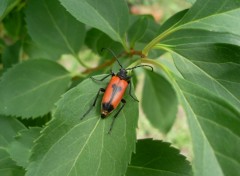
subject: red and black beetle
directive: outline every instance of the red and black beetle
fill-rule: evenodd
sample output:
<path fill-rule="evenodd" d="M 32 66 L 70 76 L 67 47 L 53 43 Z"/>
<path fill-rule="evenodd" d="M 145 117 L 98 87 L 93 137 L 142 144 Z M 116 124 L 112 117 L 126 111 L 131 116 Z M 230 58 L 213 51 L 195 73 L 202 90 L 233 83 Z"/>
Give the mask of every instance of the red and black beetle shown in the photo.
<path fill-rule="evenodd" d="M 104 93 L 101 104 L 101 118 L 103 119 L 108 116 L 111 112 L 117 108 L 121 101 L 123 103 L 114 116 L 113 119 L 109 132 L 110 133 L 112 129 L 114 122 L 116 118 L 120 112 L 124 107 L 127 101 L 123 99 L 124 94 L 129 84 L 130 86 L 129 90 L 129 94 L 135 101 L 139 101 L 131 95 L 131 76 L 128 75 L 127 70 L 132 70 L 139 67 L 143 67 L 145 66 L 150 67 L 153 72 L 153 67 L 148 65 L 140 65 L 130 68 L 123 68 L 119 61 L 115 55 L 111 50 L 107 48 L 103 48 L 102 51 L 106 49 L 112 53 L 121 68 L 117 74 L 114 74 L 111 70 L 111 73 L 102 78 L 103 79 L 98 80 L 92 77 L 90 78 L 96 81 L 102 81 L 109 77 L 109 76 L 113 76 L 112 77 L 106 89 L 102 88 L 100 88 L 96 96 L 92 105 L 89 109 L 81 118 L 81 120 L 87 115 L 96 104 L 96 102 L 99 96 L 100 92 L 104 92 Z"/>

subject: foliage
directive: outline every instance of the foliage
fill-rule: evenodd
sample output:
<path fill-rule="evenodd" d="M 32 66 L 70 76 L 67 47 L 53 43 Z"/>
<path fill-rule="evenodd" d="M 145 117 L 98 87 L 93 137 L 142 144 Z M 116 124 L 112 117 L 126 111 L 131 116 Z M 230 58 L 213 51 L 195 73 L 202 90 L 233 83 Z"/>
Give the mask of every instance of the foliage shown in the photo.
<path fill-rule="evenodd" d="M 150 15 L 138 15 L 130 14 L 129 8 L 130 4 L 123 0 L 114 1 L 104 0 L 100 1 L 88 0 L 31 0 L 27 1 L 13 0 L 2 0 L 0 4 L 0 77 L 0 175 L 25 175 L 29 176 L 56 175 L 60 176 L 81 175 L 128 175 L 182 175 L 209 176 L 216 175 L 221 176 L 238 175 L 240 166 L 240 155 L 238 151 L 240 147 L 240 91 L 240 21 L 240 0 L 221 0 L 217 1 L 191 0 L 192 7 L 175 14 L 160 26 Z M 139 108 L 138 103 L 128 95 L 129 87 L 124 98 L 128 102 L 116 119 L 112 131 L 108 133 L 115 113 L 119 107 L 106 119 L 100 119 L 100 99 L 98 99 L 96 105 L 84 119 L 80 120 L 83 115 L 90 108 L 99 89 L 106 86 L 109 79 L 97 83 L 87 77 L 98 74 L 95 78 L 101 78 L 112 69 L 116 73 L 120 68 L 111 52 L 101 52 L 101 48 L 108 48 L 114 51 L 122 65 L 127 68 L 134 67 L 141 64 L 154 66 L 154 71 L 139 69 L 135 72 L 129 72 L 133 77 L 131 85 L 137 87 L 143 81 L 143 89 L 140 101 L 141 107 L 152 126 L 167 135 L 174 124 L 178 107 L 182 106 L 186 112 L 193 148 L 193 160 L 189 163 L 177 148 L 172 147 L 170 143 L 151 139 L 137 140 L 136 135 Z M 165 53 L 170 54 L 171 58 L 165 58 Z M 67 55 L 67 63 L 61 59 Z"/>

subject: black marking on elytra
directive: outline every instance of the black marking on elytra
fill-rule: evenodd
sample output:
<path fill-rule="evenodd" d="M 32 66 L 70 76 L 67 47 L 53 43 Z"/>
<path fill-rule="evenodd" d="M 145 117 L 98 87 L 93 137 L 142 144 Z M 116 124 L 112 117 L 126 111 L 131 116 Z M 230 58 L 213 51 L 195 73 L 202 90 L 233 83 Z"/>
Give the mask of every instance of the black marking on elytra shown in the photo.
<path fill-rule="evenodd" d="M 116 85 L 117 84 L 114 84 L 112 85 L 113 91 L 111 95 L 111 97 L 109 101 L 110 102 L 106 102 L 102 104 L 102 109 L 107 111 L 110 112 L 114 110 L 114 108 L 112 104 L 112 101 L 114 97 L 117 93 L 118 92 L 119 92 L 123 89 L 121 87 Z"/>
<path fill-rule="evenodd" d="M 114 108 L 112 104 L 108 102 L 106 103 L 102 103 L 102 110 L 105 110 L 109 112 L 113 111 Z"/>
<path fill-rule="evenodd" d="M 110 105 L 115 95 L 123 89 L 121 87 L 116 85 L 117 84 L 113 84 L 112 87 L 113 89 L 110 100 L 109 101 Z"/>

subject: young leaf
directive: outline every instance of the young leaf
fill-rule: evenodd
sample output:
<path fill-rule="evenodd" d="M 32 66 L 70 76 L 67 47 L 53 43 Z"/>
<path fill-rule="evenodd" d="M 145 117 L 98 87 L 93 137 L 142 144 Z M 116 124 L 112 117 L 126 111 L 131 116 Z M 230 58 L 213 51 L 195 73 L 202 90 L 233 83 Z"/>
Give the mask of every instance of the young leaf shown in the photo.
<path fill-rule="evenodd" d="M 137 43 L 149 43 L 149 41 L 156 37 L 158 34 L 158 33 L 160 26 L 159 24 L 155 22 L 153 18 L 149 16 L 145 16 L 146 19 L 147 17 L 147 25 L 146 30 L 145 30 L 143 35 L 138 39 Z"/>
<path fill-rule="evenodd" d="M 110 58 L 112 58 L 113 57 L 111 53 L 103 52 L 105 53 L 101 52 L 102 47 L 103 48 L 108 48 L 114 50 L 115 53 L 119 53 L 122 52 L 122 46 L 120 43 L 113 40 L 107 35 L 101 31 L 97 29 L 93 28 L 87 32 L 87 33 L 85 41 L 86 45 L 91 49 L 97 54 L 106 55 Z"/>
<path fill-rule="evenodd" d="M 138 50 L 142 50 L 147 43 L 156 37 L 159 33 L 159 31 L 160 25 L 157 23 L 155 21 L 152 17 L 148 16 L 146 16 L 147 20 L 147 25 L 145 30 L 141 37 L 139 37 L 134 45 L 134 49 Z M 163 52 L 159 50 L 152 50 L 149 54 L 148 56 L 151 58 L 155 58 L 158 57 L 164 53 L 165 52 Z"/>
<path fill-rule="evenodd" d="M 145 139 L 141 140 L 138 140 L 136 147 L 136 154 L 133 154 L 131 162 L 127 170 L 126 176 L 177 176 L 191 176 L 192 174 L 191 165 L 190 167 L 189 163 L 183 155 L 179 154 L 179 150 L 172 147 L 171 147 L 169 143 L 164 142 L 160 141 L 156 141 L 149 139 Z"/>
<path fill-rule="evenodd" d="M 1 99 L 0 104 L 0 113 L 7 115 L 22 116 L 23 118 L 36 117 L 44 115 L 52 109 L 55 102 L 59 99 L 61 94 L 66 90 L 70 83 L 70 75 L 63 67 L 56 63 L 48 60 L 31 60 L 21 63 L 10 69 L 3 75 L 0 84 L 0 95 Z"/>
<path fill-rule="evenodd" d="M 16 136 L 18 131 L 19 131 L 26 128 L 17 120 L 10 117 L 5 117 L 0 115 L 0 175 L 4 176 L 13 175 L 19 176 L 23 176 L 25 172 L 21 167 L 17 166 L 15 162 L 10 158 L 9 151 L 9 144 L 14 140 L 14 136 Z"/>
<path fill-rule="evenodd" d="M 127 31 L 128 27 L 128 21 L 129 15 L 128 8 L 127 4 L 125 0 L 117 0 L 119 1 L 111 0 L 103 0 L 99 1 L 93 0 L 60 0 L 60 1 L 65 8 L 75 17 L 80 21 L 92 27 L 94 27 L 100 30 L 105 33 L 112 38 L 112 39 L 121 43 L 123 43 L 125 32 Z"/>
<path fill-rule="evenodd" d="M 152 18 L 148 16 L 136 16 L 138 17 L 136 21 L 131 25 L 128 31 L 128 39 L 130 42 L 130 47 L 133 48 L 134 48 L 134 45 L 136 41 L 140 40 L 143 36 L 148 26 L 148 18 Z"/>
<path fill-rule="evenodd" d="M 165 133 L 167 133 L 171 128 L 175 120 L 178 107 L 178 103 L 176 94 L 173 88 L 169 82 L 161 75 L 154 72 L 148 71 L 146 71 L 143 91 L 142 106 L 144 112 L 151 123 L 152 125 L 161 131 Z"/>
<path fill-rule="evenodd" d="M 42 48 L 54 58 L 58 57 L 62 54 L 66 54 L 70 53 L 71 54 L 76 55 L 84 41 L 85 34 L 85 30 L 84 25 L 79 22 L 66 11 L 60 4 L 59 0 L 50 0 L 52 1 L 44 0 L 30 0 L 27 7 L 26 12 L 26 18 L 27 28 L 32 39 Z"/>
<path fill-rule="evenodd" d="M 33 128 L 21 130 L 15 138 L 15 139 L 10 145 L 9 149 L 10 157 L 16 162 L 18 166 L 23 166 L 21 167 L 26 168 L 29 162 L 30 155 L 30 151 L 33 145 L 33 141 L 40 135 L 40 132 L 41 128 L 37 127 L 33 127 Z"/>
<path fill-rule="evenodd" d="M 178 92 L 181 97 L 181 101 L 188 116 L 188 120 L 193 142 L 194 159 L 193 164 L 194 171 L 194 175 L 199 176 L 211 176 L 216 175 L 220 176 L 229 175 L 235 175 L 239 172 L 240 164 L 240 155 L 237 151 L 239 150 L 240 146 L 240 133 L 239 129 L 240 123 L 240 113 L 222 98 L 220 98 L 214 95 L 211 90 L 208 91 L 196 83 L 191 83 L 182 79 L 175 77 L 176 81 L 176 88 Z"/>
<path fill-rule="evenodd" d="M 110 134 L 108 134 L 113 118 L 119 107 L 106 119 L 101 119 L 100 110 L 101 95 L 96 104 L 96 105 L 83 120 L 79 120 L 87 111 L 91 106 L 100 87 L 106 87 L 105 83 L 94 82 L 93 80 L 87 79 L 74 88 L 67 92 L 58 102 L 56 111 L 54 114 L 54 118 L 43 132 L 41 137 L 36 142 L 31 159 L 31 163 L 27 169 L 27 176 L 45 176 L 52 175 L 65 176 L 80 175 L 84 176 L 95 175 L 101 176 L 111 175 L 118 176 L 122 175 L 126 172 L 127 166 L 130 161 L 131 155 L 135 148 L 136 135 L 135 131 L 137 124 L 138 112 L 137 103 L 129 96 L 125 96 L 127 103 L 116 119 L 114 125 Z M 98 79 L 103 78 L 104 74 L 96 78 Z"/>

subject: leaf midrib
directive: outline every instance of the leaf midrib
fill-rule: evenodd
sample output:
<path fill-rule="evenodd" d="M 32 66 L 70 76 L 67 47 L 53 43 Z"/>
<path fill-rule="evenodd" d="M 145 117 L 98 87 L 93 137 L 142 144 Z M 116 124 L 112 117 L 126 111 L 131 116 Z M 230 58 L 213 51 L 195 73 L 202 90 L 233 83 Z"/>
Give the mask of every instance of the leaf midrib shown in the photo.
<path fill-rule="evenodd" d="M 41 167 L 40 166 L 43 162 L 47 156 L 48 153 L 53 149 L 55 145 L 61 141 L 65 136 L 73 130 L 80 125 L 82 125 L 82 124 L 87 122 L 91 120 L 94 120 L 95 118 L 96 117 L 92 118 L 91 118 L 84 121 L 80 123 L 79 123 L 72 128 L 63 135 L 55 142 L 51 145 L 51 146 L 46 152 L 40 162 L 38 166 L 38 168 L 35 172 L 35 173 L 39 173 L 38 172 Z M 62 122 L 62 123 L 55 127 L 52 131 L 56 129 L 61 126 L 61 125 L 65 123 L 65 121 Z M 44 131 L 43 132 L 44 134 Z"/>
<path fill-rule="evenodd" d="M 108 23 L 108 21 L 96 10 L 98 9 L 96 9 L 87 2 L 86 3 L 90 8 L 91 9 L 94 11 L 95 11 L 96 14 L 101 18 L 104 23 L 105 24 L 109 27 L 107 28 L 111 30 L 109 31 L 112 31 L 115 35 L 116 37 L 117 35 L 118 39 L 120 39 L 121 42 L 121 37 L 117 34 L 119 33 L 116 33 L 113 27 L 113 25 L 112 27 L 110 23 Z"/>
<path fill-rule="evenodd" d="M 202 19 L 203 20 L 214 17 L 214 16 L 225 15 L 227 13 L 237 11 L 240 9 L 238 6 L 237 8 L 229 10 L 219 13 L 215 13 L 213 14 L 202 18 L 196 19 L 192 21 L 187 22 L 179 25 L 178 27 L 177 25 L 180 23 L 181 23 L 182 20 L 181 20 L 177 23 L 173 26 L 177 26 L 176 28 L 174 29 L 178 28 L 182 28 L 184 26 L 194 23 L 199 21 L 199 23 Z M 181 18 L 184 19 L 184 18 L 185 17 Z"/>
<path fill-rule="evenodd" d="M 72 165 L 72 166 L 69 171 L 67 175 L 68 176 L 69 176 L 69 175 L 71 172 L 73 168 L 75 168 L 76 163 L 78 159 L 82 153 L 86 146 L 88 142 L 91 138 L 100 121 L 102 119 L 99 118 L 94 127 L 90 133 L 88 137 L 85 142 L 85 143 L 82 147 L 75 159 Z"/>
<path fill-rule="evenodd" d="M 65 43 L 67 47 L 70 51 L 75 56 L 77 55 L 73 48 L 71 46 L 69 40 L 68 42 L 68 38 L 67 38 L 59 27 L 49 9 L 46 3 L 46 1 L 44 1 L 44 5 L 47 12 L 54 26 L 57 30 Z"/>
<path fill-rule="evenodd" d="M 224 129 L 230 133 L 234 136 L 238 138 L 240 138 L 239 136 L 230 130 L 226 127 L 214 121 L 213 120 L 206 117 L 201 116 L 194 113 L 194 117 L 195 115 L 196 119 L 201 118 L 206 121 L 208 121 L 208 122 L 213 124 L 219 127 L 219 128 L 223 128 Z M 222 153 L 217 151 L 217 150 L 212 147 L 212 149 L 214 149 L 213 151 L 216 155 L 218 154 L 225 157 L 226 158 L 234 162 L 234 163 L 238 163 L 236 164 L 240 165 L 240 162 L 234 159 L 229 157 L 230 156 L 225 155 Z M 190 94 L 192 96 L 194 96 L 200 99 L 202 98 L 195 95 L 188 93 L 190 92 L 186 92 L 181 90 L 181 91 L 187 93 L 185 94 Z M 211 142 L 208 142 L 210 146 L 213 146 L 209 143 Z M 204 135 L 206 138 L 206 139 L 208 138 Z M 194 110 L 191 111 L 194 112 Z M 188 103 L 187 99 L 186 100 Z M 201 126 L 200 123 L 199 125 Z M 220 163 L 219 165 L 221 166 Z M 202 131 L 204 131 L 203 129 Z"/>

